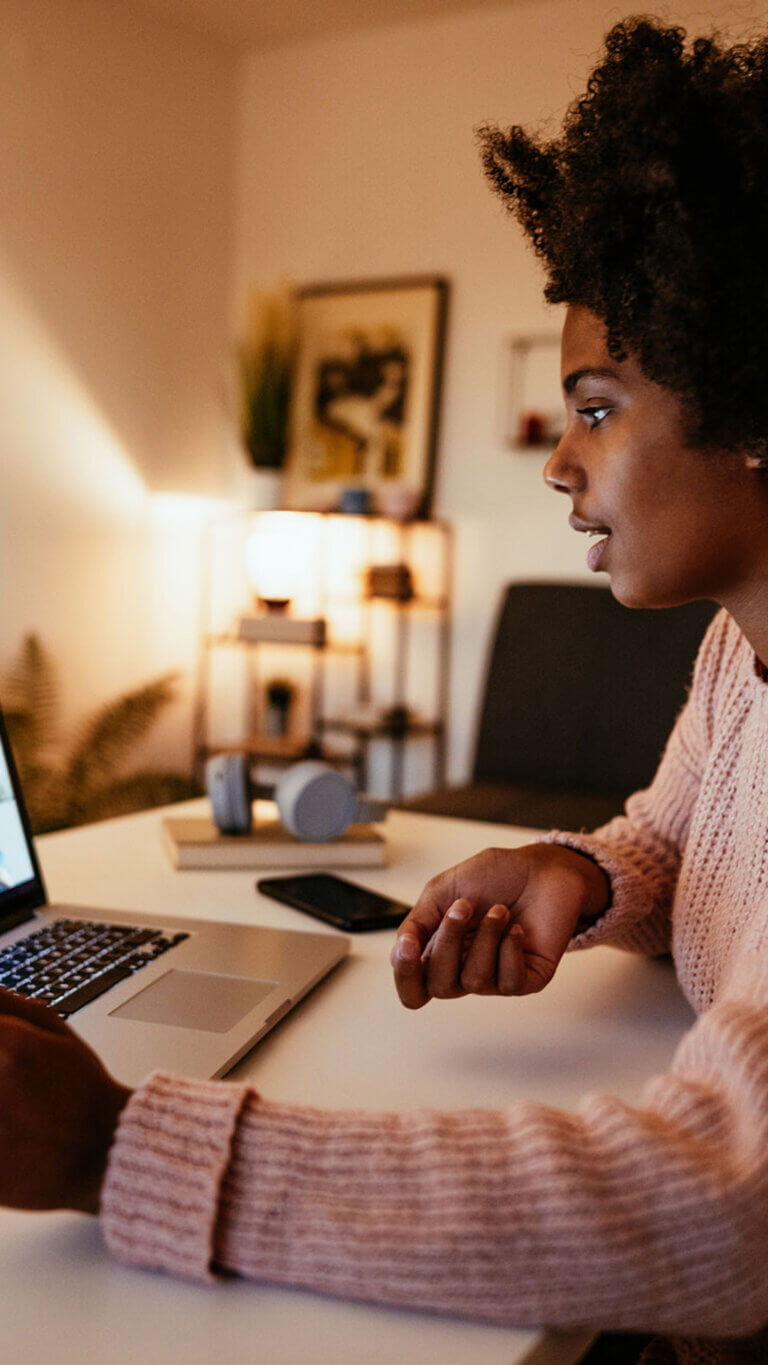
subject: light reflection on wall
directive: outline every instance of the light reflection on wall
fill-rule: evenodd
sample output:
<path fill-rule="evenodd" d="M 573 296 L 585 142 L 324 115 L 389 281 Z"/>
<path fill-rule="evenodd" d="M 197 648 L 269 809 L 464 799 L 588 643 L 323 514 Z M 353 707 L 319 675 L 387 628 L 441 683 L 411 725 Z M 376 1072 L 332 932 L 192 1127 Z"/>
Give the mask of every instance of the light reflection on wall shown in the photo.
<path fill-rule="evenodd" d="M 80 516 L 92 511 L 131 520 L 144 515 L 147 493 L 144 481 L 53 340 L 32 313 L 8 268 L 0 268 L 0 431 L 4 452 L 4 483 L 35 489 L 43 504 L 30 508 L 30 515 L 41 512 L 46 502 L 63 501 L 77 504 Z"/>
<path fill-rule="evenodd" d="M 108 697 L 170 670 L 180 675 L 179 704 L 163 714 L 148 743 L 147 762 L 184 764 L 189 752 L 190 719 L 189 696 L 196 663 L 200 621 L 200 542 L 204 523 L 230 506 L 220 500 L 151 493 L 127 452 L 56 341 L 31 308 L 10 270 L 0 265 L 0 445 L 3 475 L 0 496 L 0 579 L 4 586 L 4 623 L 0 670 L 5 666 L 27 632 L 36 631 L 54 658 L 60 679 L 65 730 Z"/>
<path fill-rule="evenodd" d="M 224 500 L 185 494 L 151 494 L 148 500 L 149 549 L 149 574 L 152 587 L 151 610 L 151 635 L 161 653 L 176 652 L 187 654 L 196 643 L 200 622 L 200 598 L 202 587 L 202 541 L 206 526 L 213 520 L 231 511 L 231 504 Z"/>

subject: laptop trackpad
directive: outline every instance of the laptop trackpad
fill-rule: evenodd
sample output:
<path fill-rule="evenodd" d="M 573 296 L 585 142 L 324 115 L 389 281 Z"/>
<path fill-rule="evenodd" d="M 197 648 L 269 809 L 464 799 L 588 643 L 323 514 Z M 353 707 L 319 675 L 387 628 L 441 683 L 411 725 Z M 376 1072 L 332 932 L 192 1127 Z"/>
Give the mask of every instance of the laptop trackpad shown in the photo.
<path fill-rule="evenodd" d="M 275 989 L 276 982 L 228 976 L 198 971 L 176 969 L 168 971 L 110 1013 L 114 1017 L 218 1033 L 228 1032 Z"/>

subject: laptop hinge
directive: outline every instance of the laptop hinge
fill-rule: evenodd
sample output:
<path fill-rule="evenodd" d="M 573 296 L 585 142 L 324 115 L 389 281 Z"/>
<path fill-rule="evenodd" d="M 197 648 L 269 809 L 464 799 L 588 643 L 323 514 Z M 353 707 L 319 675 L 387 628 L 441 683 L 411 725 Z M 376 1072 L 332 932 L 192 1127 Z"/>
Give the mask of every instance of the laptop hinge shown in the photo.
<path fill-rule="evenodd" d="M 4 933 L 28 921 L 34 920 L 35 916 L 35 912 L 30 910 L 26 907 L 20 907 L 18 910 L 9 912 L 1 917 L 0 924 L 0 933 Z"/>

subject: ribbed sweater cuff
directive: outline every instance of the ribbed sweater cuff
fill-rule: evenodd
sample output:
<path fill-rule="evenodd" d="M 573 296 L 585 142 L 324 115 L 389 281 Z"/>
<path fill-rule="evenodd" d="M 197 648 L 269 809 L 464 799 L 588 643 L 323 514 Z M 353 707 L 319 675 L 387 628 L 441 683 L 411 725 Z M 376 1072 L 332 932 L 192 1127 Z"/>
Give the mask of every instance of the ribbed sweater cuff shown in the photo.
<path fill-rule="evenodd" d="M 611 900 L 606 910 L 591 923 L 580 923 L 569 947 L 573 949 L 609 944 L 648 954 L 667 952 L 669 931 L 667 916 L 658 910 L 670 900 L 670 874 L 668 869 L 660 865 L 641 848 L 625 842 L 618 846 L 614 841 L 587 834 L 577 834 L 554 830 L 540 837 L 540 842 L 554 843 L 574 850 L 596 863 L 608 878 L 611 888 Z"/>
<path fill-rule="evenodd" d="M 167 1270 L 197 1281 L 211 1281 L 214 1237 L 221 1183 L 228 1164 L 234 1131 L 248 1089 L 227 1083 L 186 1080 L 157 1073 L 135 1091 L 121 1115 L 109 1159 L 101 1200 L 101 1225 L 107 1246 L 118 1259 L 142 1266 Z"/>

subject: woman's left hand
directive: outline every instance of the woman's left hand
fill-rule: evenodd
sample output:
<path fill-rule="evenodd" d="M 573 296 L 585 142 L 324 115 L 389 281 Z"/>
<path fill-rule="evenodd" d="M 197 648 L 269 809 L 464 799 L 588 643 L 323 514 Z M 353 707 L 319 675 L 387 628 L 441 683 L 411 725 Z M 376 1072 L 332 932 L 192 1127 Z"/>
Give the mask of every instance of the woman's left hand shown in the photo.
<path fill-rule="evenodd" d="M 108 1155 L 119 1115 L 132 1092 L 111 1077 L 93 1051 L 48 1006 L 0 987 L 0 1205 L 27 1210 L 70 1209 L 96 1214 Z"/>

